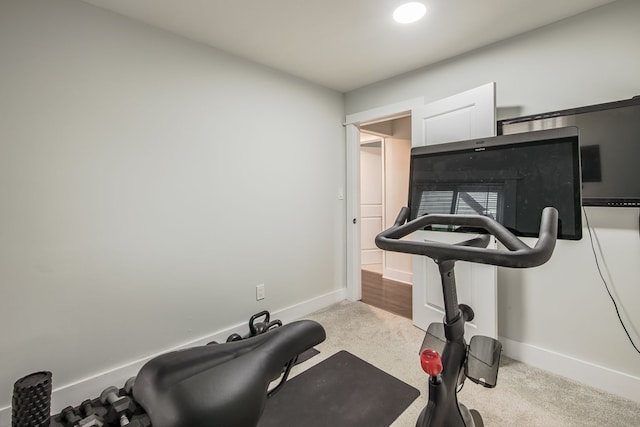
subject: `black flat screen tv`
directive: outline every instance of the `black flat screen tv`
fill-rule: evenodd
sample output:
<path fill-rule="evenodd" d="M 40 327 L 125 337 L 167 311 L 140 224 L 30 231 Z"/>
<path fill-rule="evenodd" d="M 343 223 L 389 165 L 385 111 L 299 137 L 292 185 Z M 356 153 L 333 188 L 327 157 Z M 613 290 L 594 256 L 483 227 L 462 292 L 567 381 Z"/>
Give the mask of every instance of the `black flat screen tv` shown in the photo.
<path fill-rule="evenodd" d="M 581 150 L 582 178 L 582 204 L 588 206 L 640 207 L 640 96 L 631 99 L 504 120 L 498 122 L 498 133 L 504 135 L 530 131 L 570 126 L 579 127 Z"/>
<path fill-rule="evenodd" d="M 578 130 L 574 127 L 566 128 L 493 137 L 413 148 L 411 152 L 409 206 L 411 220 L 427 214 L 478 214 L 493 217 L 517 236 L 538 237 L 542 209 L 553 205 L 559 212 L 558 239 L 578 240 L 582 238 L 579 147 Z M 432 226 L 428 229 L 447 231 L 476 231 L 447 226 Z"/>

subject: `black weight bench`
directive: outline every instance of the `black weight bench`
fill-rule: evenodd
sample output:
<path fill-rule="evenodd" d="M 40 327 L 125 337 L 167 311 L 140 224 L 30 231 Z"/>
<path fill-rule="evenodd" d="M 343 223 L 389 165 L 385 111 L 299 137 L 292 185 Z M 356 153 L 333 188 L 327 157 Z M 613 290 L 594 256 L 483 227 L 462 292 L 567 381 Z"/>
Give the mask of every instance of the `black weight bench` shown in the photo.
<path fill-rule="evenodd" d="M 323 327 L 315 321 L 303 320 L 288 324 L 257 336 L 240 341 L 191 348 L 163 354 L 147 362 L 137 375 L 133 389 L 133 396 L 150 417 L 153 427 L 210 427 L 214 426 L 255 427 L 262 414 L 269 394 L 269 384 L 280 376 L 286 367 L 285 377 L 298 354 L 324 341 L 326 336 Z"/>

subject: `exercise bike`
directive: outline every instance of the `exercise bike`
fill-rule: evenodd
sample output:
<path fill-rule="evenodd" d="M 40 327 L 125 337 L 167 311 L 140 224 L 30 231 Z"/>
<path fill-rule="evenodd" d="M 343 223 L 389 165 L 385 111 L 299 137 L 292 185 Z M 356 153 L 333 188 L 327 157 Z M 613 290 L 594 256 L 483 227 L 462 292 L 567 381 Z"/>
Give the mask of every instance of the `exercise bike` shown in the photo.
<path fill-rule="evenodd" d="M 508 267 L 525 268 L 543 264 L 550 258 L 555 246 L 558 223 L 558 211 L 552 207 L 543 209 L 538 243 L 531 249 L 499 223 L 485 216 L 427 215 L 406 223 L 409 213 L 408 208 L 403 208 L 392 227 L 376 236 L 376 243 L 381 249 L 431 257 L 438 264 L 442 281 L 445 310 L 444 323 L 429 325 L 423 347 L 433 341 L 430 337 L 440 338 L 444 343 L 441 356 L 430 348 L 421 352 L 421 363 L 429 375 L 429 401 L 418 418 L 417 427 L 483 427 L 482 418 L 477 411 L 468 409 L 457 401 L 457 390 L 467 377 L 486 386 L 495 385 L 500 349 L 499 342 L 490 338 L 473 336 L 468 346 L 464 337 L 464 323 L 473 319 L 472 308 L 457 302 L 454 269 L 455 262 L 461 260 Z M 278 391 L 285 382 L 298 355 L 323 341 L 326 336 L 324 328 L 315 321 L 301 320 L 237 341 L 170 352 L 153 358 L 142 367 L 130 389 L 130 393 L 154 427 L 257 426 L 268 398 Z M 496 237 L 509 251 L 486 249 L 490 235 L 483 235 L 453 245 L 434 242 L 416 242 L 399 239 L 428 226 L 437 224 L 481 228 Z M 490 350 L 480 353 L 480 364 L 491 368 L 478 374 L 471 359 L 478 358 L 474 346 Z M 25 423 L 14 424 L 27 426 L 32 412 L 25 411 Z M 279 378 L 279 384 L 270 389 L 271 383 Z M 49 387 L 48 399 L 50 404 L 50 380 L 43 385 Z M 40 401 L 36 398 L 34 407 L 41 408 Z M 48 404 L 46 409 L 42 416 L 48 418 Z"/>
<path fill-rule="evenodd" d="M 430 378 L 428 382 L 429 400 L 417 421 L 416 427 L 483 427 L 482 416 L 475 410 L 470 410 L 457 401 L 457 391 L 467 377 L 476 382 L 488 387 L 495 386 L 501 349 L 499 341 L 486 337 L 473 336 L 468 346 L 464 336 L 464 324 L 474 318 L 473 310 L 468 305 L 458 304 L 454 270 L 455 262 L 459 260 L 513 268 L 526 268 L 538 266 L 548 261 L 554 250 L 558 227 L 558 210 L 549 206 L 542 211 L 539 238 L 534 248 L 529 247 L 498 222 L 485 216 L 475 215 L 426 215 L 406 223 L 410 209 L 403 207 L 393 226 L 379 234 L 375 240 L 378 247 L 385 250 L 425 256 L 433 259 L 438 266 L 442 283 L 445 313 L 443 323 L 434 323 L 428 328 L 420 355 L 421 365 Z M 489 233 L 454 244 L 448 244 L 430 241 L 399 240 L 430 225 L 443 225 L 467 227 L 484 230 Z M 486 249 L 491 234 L 508 250 Z M 444 342 L 440 353 L 425 346 L 440 340 Z"/>

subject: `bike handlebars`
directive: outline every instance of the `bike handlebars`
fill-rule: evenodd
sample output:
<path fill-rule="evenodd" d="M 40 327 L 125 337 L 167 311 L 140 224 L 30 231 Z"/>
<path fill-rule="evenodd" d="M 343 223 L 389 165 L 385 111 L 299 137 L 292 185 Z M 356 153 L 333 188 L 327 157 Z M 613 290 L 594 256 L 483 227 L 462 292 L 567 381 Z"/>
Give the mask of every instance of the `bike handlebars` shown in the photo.
<path fill-rule="evenodd" d="M 415 219 L 405 224 L 409 216 L 409 209 L 403 206 L 393 226 L 377 235 L 375 241 L 376 245 L 384 250 L 427 256 L 437 261 L 459 260 L 515 268 L 525 268 L 539 266 L 549 260 L 555 247 L 558 225 L 558 211 L 552 207 L 547 207 L 542 210 L 539 238 L 535 246 L 531 248 L 519 239 L 501 224 L 494 220 L 485 216 L 475 215 L 442 215 L 436 214 L 426 215 Z M 422 242 L 403 240 L 398 240 L 424 227 L 433 224 L 442 225 L 457 225 L 484 229 L 492 235 L 508 249 L 506 250 L 488 249 L 477 245 L 478 238 L 454 244 L 435 242 L 426 240 Z"/>

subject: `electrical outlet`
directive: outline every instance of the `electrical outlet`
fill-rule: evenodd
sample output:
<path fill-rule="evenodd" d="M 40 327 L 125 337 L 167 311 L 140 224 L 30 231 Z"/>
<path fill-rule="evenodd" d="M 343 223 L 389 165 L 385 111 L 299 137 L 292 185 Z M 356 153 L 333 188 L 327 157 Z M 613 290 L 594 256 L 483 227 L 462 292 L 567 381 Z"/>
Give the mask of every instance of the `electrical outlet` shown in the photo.
<path fill-rule="evenodd" d="M 256 301 L 261 300 L 265 298 L 265 286 L 264 284 L 260 284 L 256 286 Z"/>

